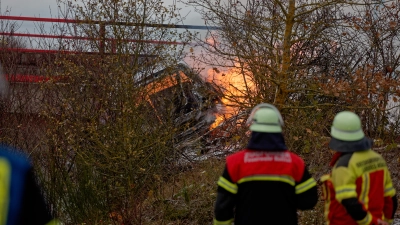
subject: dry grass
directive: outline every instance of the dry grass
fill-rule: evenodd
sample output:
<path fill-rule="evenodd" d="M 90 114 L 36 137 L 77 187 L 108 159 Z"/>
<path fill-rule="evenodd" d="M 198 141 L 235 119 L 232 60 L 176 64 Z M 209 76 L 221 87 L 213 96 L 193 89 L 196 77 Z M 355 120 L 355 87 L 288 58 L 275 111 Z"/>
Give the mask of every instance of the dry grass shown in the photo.
<path fill-rule="evenodd" d="M 176 174 L 160 183 L 159 189 L 149 193 L 149 197 L 145 201 L 144 206 L 145 210 L 143 224 L 153 225 L 160 224 L 172 225 L 211 224 L 213 216 L 213 207 L 216 196 L 217 182 L 218 178 L 223 170 L 224 164 L 224 160 L 210 158 L 204 161 L 194 164 L 189 168 Z"/>
<path fill-rule="evenodd" d="M 176 173 L 175 175 L 161 182 L 158 190 L 151 191 L 144 204 L 144 215 L 143 224 L 150 225 L 162 224 L 169 225 L 207 225 L 212 223 L 213 213 L 213 206 L 216 196 L 216 182 L 223 169 L 225 161 L 223 159 L 209 158 L 207 160 L 194 164 L 189 168 Z M 326 148 L 319 151 L 315 150 L 309 153 L 301 155 L 306 161 L 313 175 L 317 180 L 322 175 L 329 172 L 329 161 L 332 153 Z M 324 225 L 323 202 L 321 198 L 317 205 L 313 210 L 307 211 L 299 211 L 299 225 Z M 388 162 L 389 167 L 392 173 L 393 182 L 397 190 L 400 190 L 398 175 L 399 173 L 399 163 L 400 151 L 397 149 L 384 149 L 378 150 L 385 158 Z"/>

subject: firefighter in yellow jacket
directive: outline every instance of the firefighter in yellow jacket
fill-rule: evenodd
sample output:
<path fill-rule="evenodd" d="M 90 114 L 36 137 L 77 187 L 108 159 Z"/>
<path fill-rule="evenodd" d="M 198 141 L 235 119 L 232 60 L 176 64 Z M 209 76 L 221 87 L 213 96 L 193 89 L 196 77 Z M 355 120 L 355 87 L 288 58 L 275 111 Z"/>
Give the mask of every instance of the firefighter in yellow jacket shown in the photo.
<path fill-rule="evenodd" d="M 325 202 L 325 218 L 328 225 L 381 225 L 390 224 L 393 220 L 397 205 L 396 191 L 393 186 L 390 173 L 387 166 L 386 162 L 381 155 L 371 149 L 372 145 L 372 141 L 365 136 L 361 124 L 361 120 L 354 112 L 344 111 L 339 113 L 335 116 L 331 130 L 331 140 L 329 144 L 330 148 L 335 151 L 331 164 L 332 168 L 331 174 L 320 177 L 323 184 L 323 191 Z"/>

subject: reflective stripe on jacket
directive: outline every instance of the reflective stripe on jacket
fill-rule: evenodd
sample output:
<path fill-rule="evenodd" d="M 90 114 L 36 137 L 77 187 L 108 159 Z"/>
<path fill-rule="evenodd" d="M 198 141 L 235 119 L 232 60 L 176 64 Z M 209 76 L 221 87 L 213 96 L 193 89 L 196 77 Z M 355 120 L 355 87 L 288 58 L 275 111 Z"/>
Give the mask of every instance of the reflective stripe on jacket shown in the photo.
<path fill-rule="evenodd" d="M 325 175 L 321 177 L 323 196 L 325 200 L 325 218 L 328 225 L 365 225 L 374 224 L 377 219 L 382 219 L 390 222 L 393 218 L 394 207 L 392 200 L 396 193 L 385 161 L 379 154 L 371 150 L 359 151 L 342 155 L 336 163 L 330 175 Z M 346 206 L 346 202 L 350 199 L 354 199 L 355 203 L 350 206 Z M 352 210 L 348 207 L 355 208 L 359 210 Z"/>
<path fill-rule="evenodd" d="M 289 151 L 258 151 L 246 149 L 227 157 L 225 171 L 218 181 L 218 194 L 215 209 L 215 214 L 214 225 L 225 224 L 231 224 L 234 219 L 235 225 L 252 224 L 274 224 L 297 225 L 297 209 L 311 209 L 317 203 L 318 197 L 316 183 L 306 168 L 304 161 L 297 155 Z"/>
<path fill-rule="evenodd" d="M 29 160 L 26 156 L 16 153 L 18 151 L 7 146 L 0 146 L 0 225 L 19 225 L 32 224 L 43 225 L 47 224 L 51 225 L 58 224 L 58 222 L 52 218 L 45 203 L 39 187 L 36 182 L 32 166 Z"/>

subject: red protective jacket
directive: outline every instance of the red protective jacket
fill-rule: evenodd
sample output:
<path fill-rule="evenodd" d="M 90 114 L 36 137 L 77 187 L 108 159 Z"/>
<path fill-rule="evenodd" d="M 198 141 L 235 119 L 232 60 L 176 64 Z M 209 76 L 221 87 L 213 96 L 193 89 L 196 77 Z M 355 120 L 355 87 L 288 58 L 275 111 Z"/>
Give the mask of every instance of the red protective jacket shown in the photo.
<path fill-rule="evenodd" d="M 215 211 L 214 225 L 226 225 L 230 224 L 234 221 L 234 225 L 251 225 L 274 224 L 297 225 L 297 209 L 311 209 L 317 204 L 318 196 L 316 182 L 309 173 L 303 160 L 295 154 L 287 150 L 281 149 L 287 147 L 278 143 L 270 145 L 278 140 L 283 140 L 282 136 L 267 134 L 253 134 L 253 138 L 250 142 L 248 148 L 227 157 L 225 170 L 218 181 L 218 193 L 215 205 Z"/>
<path fill-rule="evenodd" d="M 340 155 L 333 168 L 331 174 L 321 177 L 323 194 L 325 201 L 325 217 L 328 225 L 364 225 L 377 224 L 377 219 L 381 219 L 390 222 L 392 221 L 397 207 L 396 193 L 385 161 L 379 154 L 371 150 L 358 151 L 347 153 L 337 153 Z"/>

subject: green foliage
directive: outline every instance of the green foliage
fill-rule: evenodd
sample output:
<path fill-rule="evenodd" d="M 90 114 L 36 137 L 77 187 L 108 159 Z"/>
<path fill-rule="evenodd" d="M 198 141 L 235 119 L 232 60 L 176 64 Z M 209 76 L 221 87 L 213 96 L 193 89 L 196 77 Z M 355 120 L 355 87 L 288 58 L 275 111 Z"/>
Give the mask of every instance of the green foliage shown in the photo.
<path fill-rule="evenodd" d="M 88 37 L 88 41 L 72 40 L 56 43 L 37 43 L 41 47 L 71 50 L 79 53 L 72 55 L 60 54 L 42 61 L 40 73 L 48 75 L 49 81 L 22 94 L 18 85 L 12 86 L 14 102 L 1 108 L 1 140 L 30 152 L 37 169 L 38 176 L 55 215 L 68 224 L 209 224 L 212 219 L 218 177 L 223 170 L 224 162 L 212 158 L 180 167 L 177 135 L 193 126 L 191 120 L 178 123 L 170 116 L 176 114 L 173 102 L 180 100 L 164 95 L 153 95 L 155 91 L 168 89 L 169 79 L 157 80 L 152 76 L 161 68 L 173 67 L 185 56 L 185 46 L 155 44 L 150 41 L 190 41 L 185 32 L 159 27 L 143 27 L 145 23 L 160 24 L 176 23 L 181 20 L 174 9 L 163 6 L 162 1 L 85 0 L 80 2 L 61 0 L 60 4 L 66 4 L 64 17 L 81 19 L 88 22 L 67 27 L 72 36 Z M 284 131 L 287 147 L 304 158 L 315 179 L 329 171 L 330 152 L 328 147 L 330 127 L 335 113 L 345 109 L 359 113 L 367 136 L 379 139 L 379 145 L 388 158 L 399 159 L 396 152 L 400 126 L 397 100 L 400 94 L 398 79 L 399 53 L 398 38 L 399 24 L 394 23 L 400 3 L 374 10 L 367 4 L 356 6 L 349 16 L 341 17 L 344 9 L 335 4 L 342 1 L 320 1 L 317 5 L 307 2 L 283 1 L 267 4 L 263 1 L 247 6 L 238 3 L 223 5 L 219 1 L 199 0 L 193 3 L 201 8 L 207 24 L 221 26 L 221 30 L 210 32 L 202 55 L 194 59 L 213 68 L 213 75 L 219 75 L 226 80 L 235 78 L 245 82 L 242 89 L 230 83 L 223 90 L 226 104 L 243 114 L 224 121 L 218 129 L 208 133 L 211 144 L 220 148 L 243 147 L 247 144 L 246 110 L 261 102 L 276 103 L 283 115 L 285 122 Z M 320 201 L 315 210 L 302 212 L 300 216 L 300 224 L 323 224 L 323 205 Z M 6 62 L 8 74 L 17 74 L 17 57 L 13 55 L 2 55 L 2 63 Z M 40 113 L 31 113 L 29 102 L 41 102 Z M 198 142 L 186 148 L 194 147 L 199 154 L 204 153 L 204 143 Z M 202 137 L 195 130 L 184 134 L 196 141 Z M 97 20 L 117 22 L 108 24 L 97 24 Z M 154 102 L 163 106 L 161 111 L 154 108 Z M 380 13 L 378 18 L 371 16 L 372 11 Z M 136 23 L 141 26 L 125 26 L 129 23 Z M 56 27 L 57 31 L 65 31 L 64 27 Z M 100 52 L 96 56 L 85 52 Z M 6 109 L 14 110 L 11 116 Z M 226 76 L 232 71 L 236 76 Z M 221 67 L 228 70 L 221 73 Z"/>
<path fill-rule="evenodd" d="M 114 72 L 111 80 L 109 76 L 97 70 L 96 80 L 92 81 L 92 73 L 86 68 L 82 71 L 80 66 L 68 65 L 66 72 L 70 74 L 70 83 L 62 88 L 50 85 L 47 90 L 51 90 L 53 94 L 57 93 L 58 101 L 49 103 L 42 113 L 48 122 L 47 136 L 45 144 L 48 148 L 43 167 L 47 169 L 42 174 L 42 183 L 47 187 L 49 198 L 63 214 L 59 215 L 63 220 L 75 224 L 85 221 L 90 224 L 102 220 L 115 219 L 113 215 L 118 215 L 116 221 L 122 220 L 126 224 L 134 223 L 140 219 L 140 215 L 135 210 L 145 198 L 146 191 L 155 187 L 154 174 L 158 174 L 165 170 L 169 160 L 173 160 L 174 150 L 172 142 L 174 134 L 173 122 L 166 120 L 160 121 L 157 114 L 147 101 L 140 98 L 145 94 L 146 89 L 135 84 L 131 78 L 122 71 L 118 72 L 118 68 L 126 68 L 127 65 L 120 67 L 116 60 L 109 64 L 103 63 L 102 68 Z"/>
<path fill-rule="evenodd" d="M 148 40 L 176 41 L 178 33 L 172 29 L 163 27 L 132 26 L 128 24 L 172 23 L 180 19 L 174 20 L 175 14 L 160 1 L 93 1 L 89 0 L 78 3 L 66 0 L 58 2 L 67 6 L 65 17 L 73 16 L 87 22 L 74 27 L 74 35 L 80 35 L 90 38 L 86 43 L 75 41 L 62 43 L 63 49 L 74 50 L 80 53 L 72 56 L 61 55 L 52 63 L 46 65 L 45 71 L 54 82 L 47 82 L 42 85 L 42 91 L 47 97 L 42 103 L 41 117 L 46 121 L 46 130 L 41 145 L 45 149 L 33 157 L 40 166 L 38 170 L 40 181 L 46 191 L 49 201 L 53 204 L 56 216 L 67 224 L 97 224 L 104 220 L 116 224 L 140 224 L 142 213 L 141 204 L 147 197 L 147 192 L 156 188 L 158 182 L 155 178 L 177 162 L 174 136 L 179 129 L 171 116 L 174 112 L 173 100 L 165 95 L 152 97 L 155 92 L 169 87 L 163 80 L 155 80 L 153 74 L 162 68 L 177 65 L 183 54 L 184 46 L 156 44 Z M 165 101 L 161 111 L 155 109 L 153 104 Z M 99 20 L 116 22 L 100 25 L 94 21 Z M 187 41 L 184 32 L 179 34 L 182 41 Z M 87 51 L 96 51 L 100 54 L 88 54 Z M 150 88 L 146 85 L 151 82 L 155 85 Z"/>

